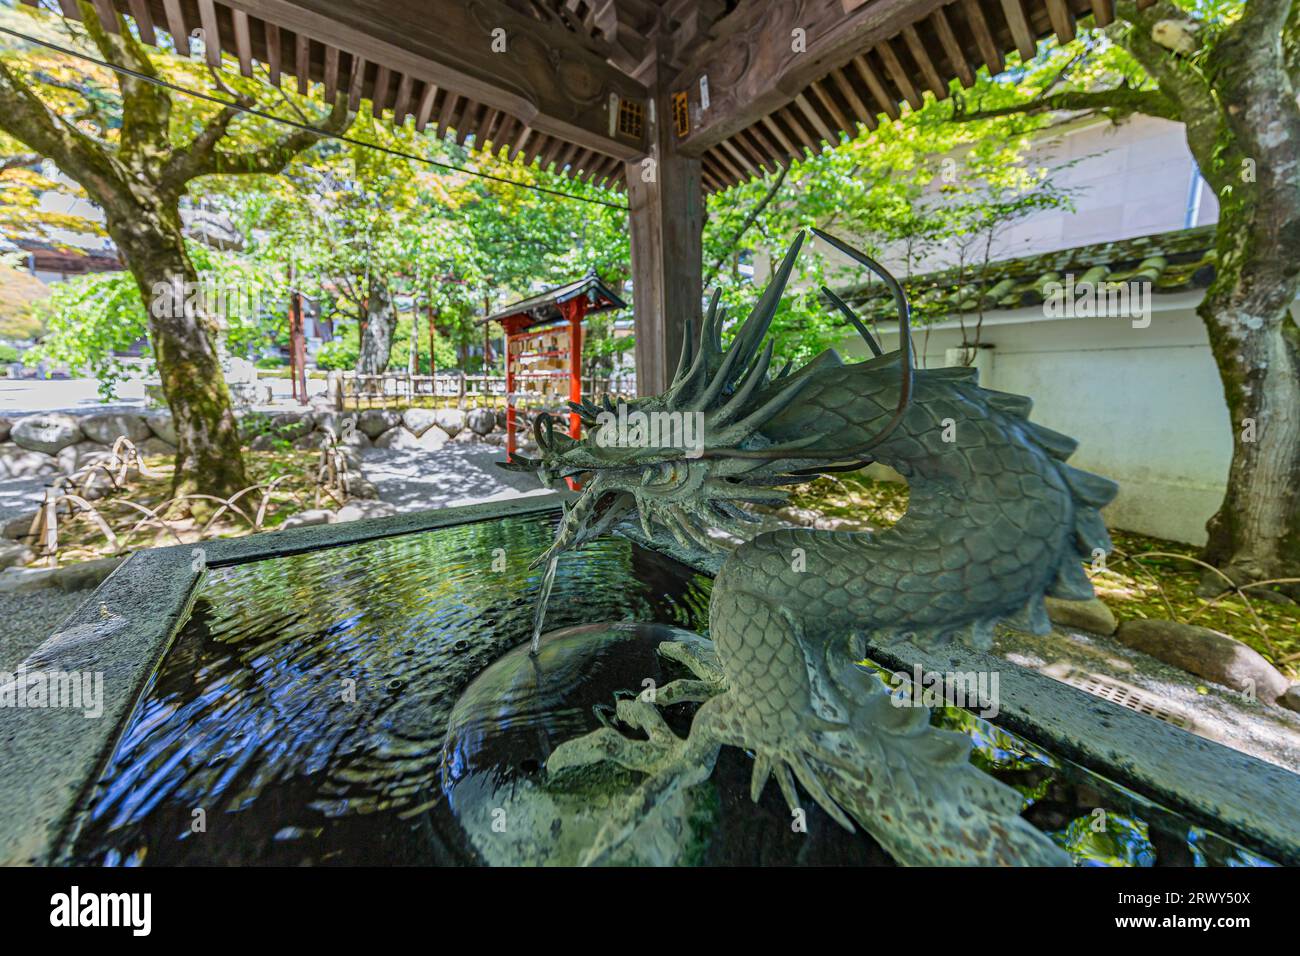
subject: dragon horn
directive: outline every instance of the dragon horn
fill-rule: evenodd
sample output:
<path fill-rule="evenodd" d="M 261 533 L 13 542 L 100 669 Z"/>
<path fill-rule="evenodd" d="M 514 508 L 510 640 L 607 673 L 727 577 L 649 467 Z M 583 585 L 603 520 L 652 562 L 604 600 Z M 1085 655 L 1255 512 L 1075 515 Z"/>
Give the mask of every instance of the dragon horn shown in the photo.
<path fill-rule="evenodd" d="M 534 437 L 539 448 L 545 450 L 550 450 L 547 439 L 553 430 L 546 426 L 546 435 L 543 434 L 544 423 L 549 426 L 550 416 L 548 412 L 542 412 L 534 418 L 533 425 L 533 431 Z"/>
<path fill-rule="evenodd" d="M 859 332 L 871 350 L 874 356 L 878 357 L 883 354 L 882 350 L 867 328 L 846 303 L 834 292 L 826 286 L 822 286 L 821 291 L 841 312 Z"/>
<path fill-rule="evenodd" d="M 900 423 L 910 403 L 914 377 L 913 362 L 913 347 L 910 332 L 910 309 L 905 292 L 894 276 L 872 258 L 819 229 L 813 228 L 813 234 L 877 274 L 891 291 L 894 297 L 899 317 L 899 343 L 901 382 L 898 403 L 889 421 L 865 444 L 847 453 L 841 457 L 860 457 L 868 450 L 880 444 Z"/>

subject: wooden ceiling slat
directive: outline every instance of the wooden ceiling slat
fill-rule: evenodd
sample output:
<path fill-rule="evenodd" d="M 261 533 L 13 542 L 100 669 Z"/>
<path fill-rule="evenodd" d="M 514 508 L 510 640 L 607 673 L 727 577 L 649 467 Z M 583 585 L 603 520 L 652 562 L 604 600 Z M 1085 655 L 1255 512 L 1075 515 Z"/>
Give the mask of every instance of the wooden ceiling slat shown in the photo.
<path fill-rule="evenodd" d="M 903 29 L 903 37 L 913 59 L 919 67 L 928 87 L 937 99 L 941 100 L 946 98 L 948 94 L 947 86 L 940 75 L 924 44 L 914 25 L 909 25 Z"/>
<path fill-rule="evenodd" d="M 591 149 L 580 149 L 572 160 L 571 167 L 578 179 L 585 182 L 589 181 L 592 171 L 592 162 L 596 154 Z"/>
<path fill-rule="evenodd" d="M 431 116 L 438 90 L 436 84 L 426 82 L 420 99 L 416 114 L 415 128 L 417 132 L 423 132 Z"/>
<path fill-rule="evenodd" d="M 514 162 L 531 138 L 535 136 L 534 131 L 525 123 L 517 135 L 507 155 L 509 161 Z"/>
<path fill-rule="evenodd" d="M 621 179 L 623 170 L 623 161 L 613 157 L 605 156 L 602 161 L 593 180 L 598 184 L 607 187 L 611 186 L 611 181 L 616 182 Z"/>
<path fill-rule="evenodd" d="M 449 92 L 440 112 L 438 121 L 437 134 L 439 138 L 444 137 L 451 126 L 453 116 L 460 105 L 462 98 L 459 94 Z"/>
<path fill-rule="evenodd" d="M 80 20 L 80 12 L 75 0 L 59 0 L 60 8 L 64 17 L 75 20 Z M 173 0 L 173 2 L 178 2 L 178 0 Z"/>
<path fill-rule="evenodd" d="M 529 127 L 527 137 L 523 139 L 523 144 L 511 159 L 512 162 L 518 162 L 526 166 L 531 165 L 535 157 L 545 143 L 546 137 Z"/>
<path fill-rule="evenodd" d="M 761 133 L 760 127 L 756 124 L 735 134 L 737 141 L 747 154 L 756 160 L 760 167 L 775 172 L 781 165 L 785 165 L 789 161 L 781 162 L 784 158 L 779 149 L 774 149 L 766 138 Z"/>
<path fill-rule="evenodd" d="M 393 108 L 394 123 L 399 126 L 404 125 L 406 117 L 410 110 L 410 102 L 414 79 L 408 74 L 401 74 L 399 81 Z"/>
<path fill-rule="evenodd" d="M 791 158 L 797 158 L 802 152 L 776 123 L 770 115 L 761 118 L 760 122 L 763 128 L 772 135 Z"/>
<path fill-rule="evenodd" d="M 164 9 L 168 26 L 168 30 L 179 53 L 183 56 L 190 57 L 189 32 L 180 0 L 163 0 Z"/>
<path fill-rule="evenodd" d="M 975 83 L 974 71 L 959 43 L 949 20 L 945 13 L 944 8 L 940 7 L 931 14 L 930 21 L 933 26 L 943 48 L 950 67 L 964 88 L 971 88 Z"/>
<path fill-rule="evenodd" d="M 246 77 L 253 76 L 251 45 L 248 16 L 243 10 L 232 9 L 232 13 L 237 57 L 241 74 Z"/>
<path fill-rule="evenodd" d="M 923 104 L 921 97 L 907 72 L 904 68 L 890 41 L 886 40 L 876 47 L 876 52 L 884 63 L 885 69 L 904 98 L 914 109 L 920 109 Z"/>
<path fill-rule="evenodd" d="M 702 177 L 709 182 L 713 191 L 717 191 L 726 188 L 726 176 L 717 165 L 710 161 L 707 152 L 702 159 L 701 169 Z"/>
<path fill-rule="evenodd" d="M 1114 15 L 1113 8 L 1113 0 L 1091 0 L 1091 6 L 1095 23 L 1097 27 L 1104 27 L 1113 22 Z"/>
<path fill-rule="evenodd" d="M 771 158 L 773 167 L 790 165 L 792 150 L 787 150 L 773 141 L 765 127 L 760 121 L 748 127 L 744 133 L 757 150 Z"/>
<path fill-rule="evenodd" d="M 557 173 L 563 172 L 570 161 L 573 154 L 577 148 L 576 144 L 563 142 L 557 140 L 559 147 L 553 154 L 547 158 L 547 163 L 554 163 L 554 168 Z"/>
<path fill-rule="evenodd" d="M 588 151 L 589 155 L 583 158 L 583 167 L 581 178 L 586 182 L 594 184 L 599 179 L 606 164 L 607 155 L 593 151 Z"/>
<path fill-rule="evenodd" d="M 485 107 L 483 116 L 475 129 L 474 138 L 474 145 L 476 149 L 485 150 L 490 139 L 492 129 L 501 115 L 499 111 Z"/>
<path fill-rule="evenodd" d="M 991 75 L 1000 74 L 1004 69 L 1004 62 L 1000 51 L 994 40 L 987 21 L 978 0 L 961 0 L 962 8 L 982 58 Z"/>
<path fill-rule="evenodd" d="M 1047 9 L 1053 30 L 1056 34 L 1060 43 L 1064 44 L 1072 41 L 1076 35 L 1075 17 L 1064 0 L 1046 0 Z"/>
<path fill-rule="evenodd" d="M 839 130 L 848 131 L 852 129 L 853 125 L 845 112 L 834 99 L 831 93 L 820 79 L 812 84 L 814 94 L 825 110 L 829 112 Z M 831 139 L 832 144 L 837 143 L 840 137 L 836 136 Z"/>
<path fill-rule="evenodd" d="M 852 63 L 858 74 L 866 84 L 876 102 L 878 109 L 888 115 L 890 119 L 896 120 L 899 116 L 897 104 L 889 95 L 879 77 L 863 55 L 859 54 L 853 58 Z"/>
<path fill-rule="evenodd" d="M 547 170 L 556 162 L 557 158 L 565 145 L 564 141 L 557 138 L 549 138 L 548 144 L 541 152 L 539 156 L 539 161 L 542 169 Z"/>
<path fill-rule="evenodd" d="M 281 83 L 281 44 L 279 26 L 264 21 L 264 40 L 267 53 L 267 63 L 269 79 L 273 86 L 279 87 Z M 327 97 L 332 103 L 333 97 L 333 91 L 327 91 Z M 335 67 L 337 72 L 337 51 L 335 51 Z M 330 51 L 327 48 L 327 65 Z"/>
<path fill-rule="evenodd" d="M 323 78 L 326 101 L 332 104 L 337 96 L 338 88 L 340 51 L 332 45 L 326 45 L 324 53 L 324 71 Z"/>
<path fill-rule="evenodd" d="M 119 34 L 117 13 L 111 0 L 93 0 L 93 4 L 96 10 L 101 23 L 107 31 L 113 34 Z M 209 6 L 212 0 L 208 0 Z"/>
<path fill-rule="evenodd" d="M 1001 8 L 1023 62 L 1031 60 L 1036 54 L 1036 43 L 1021 0 L 1000 0 Z"/>
<path fill-rule="evenodd" d="M 873 112 L 866 105 L 858 91 L 842 70 L 834 70 L 830 75 L 848 104 L 857 121 L 867 124 L 869 129 L 875 129 L 877 125 Z"/>
<path fill-rule="evenodd" d="M 216 16 L 215 6 L 213 0 L 198 0 L 198 5 L 205 49 L 205 57 L 208 64 L 216 68 L 220 68 L 221 62 L 221 49 L 220 36 Z"/>
<path fill-rule="evenodd" d="M 802 113 L 809 121 L 818 134 L 828 143 L 838 140 L 826 122 L 815 110 L 804 94 L 800 93 L 794 98 L 794 102 Z M 820 151 L 822 145 L 819 141 L 811 145 L 814 152 Z"/>
<path fill-rule="evenodd" d="M 355 112 L 359 107 L 363 87 L 366 62 L 364 58 L 356 55 L 352 55 L 348 87 L 348 109 Z"/>
<path fill-rule="evenodd" d="M 295 43 L 295 63 L 294 70 L 297 81 L 297 88 L 300 95 L 308 95 L 310 91 L 310 40 L 304 33 L 297 33 Z"/>
<path fill-rule="evenodd" d="M 144 42 L 152 46 L 158 45 L 151 11 L 146 0 L 130 0 L 129 5 L 133 18 L 136 22 L 141 38 Z"/>
<path fill-rule="evenodd" d="M 457 144 L 463 146 L 470 135 L 474 119 L 478 116 L 480 111 L 487 108 L 471 100 L 464 100 L 459 116 L 453 118 L 452 127 L 454 134 L 454 139 Z"/>
<path fill-rule="evenodd" d="M 715 147 L 705 154 L 713 157 L 716 166 L 725 172 L 724 178 L 729 180 L 738 181 L 746 178 L 742 171 L 730 161 L 724 150 L 718 147 Z"/>
<path fill-rule="evenodd" d="M 519 121 L 515 117 L 508 114 L 503 114 L 500 122 L 492 135 L 492 151 L 494 155 L 499 154 L 502 148 L 509 146 L 519 125 Z"/>
<path fill-rule="evenodd" d="M 720 144 L 727 153 L 750 175 L 758 175 L 759 165 L 742 151 L 735 142 L 735 137 L 729 137 Z"/>
<path fill-rule="evenodd" d="M 372 105 L 372 114 L 377 118 L 382 118 L 387 99 L 391 76 L 390 70 L 382 64 L 377 67 L 376 75 L 373 83 L 371 95 Z"/>
<path fill-rule="evenodd" d="M 772 115 L 777 121 L 783 123 L 793 138 L 800 145 L 797 154 L 801 157 L 805 149 L 817 153 L 819 145 L 815 135 L 806 130 L 795 110 L 789 105 L 777 111 Z"/>

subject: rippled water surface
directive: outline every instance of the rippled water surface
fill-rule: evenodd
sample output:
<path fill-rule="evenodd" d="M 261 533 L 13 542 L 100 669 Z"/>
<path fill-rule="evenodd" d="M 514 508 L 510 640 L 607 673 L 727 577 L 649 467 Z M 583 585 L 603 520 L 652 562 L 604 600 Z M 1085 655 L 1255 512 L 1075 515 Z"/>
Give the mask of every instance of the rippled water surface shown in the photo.
<path fill-rule="evenodd" d="M 447 803 L 440 769 L 449 713 L 464 689 L 505 653 L 529 641 L 543 572 L 527 566 L 552 540 L 555 513 L 499 519 L 208 571 L 188 621 L 141 698 L 98 788 L 76 847 L 77 862 L 102 864 L 458 864 L 483 862 Z M 1072 851 L 1077 863 L 1094 865 L 1251 864 L 1263 861 L 1083 769 L 1061 761 L 964 711 L 944 707 L 933 720 L 973 736 L 976 763 L 1022 792 L 1027 819 Z M 546 631 L 605 621 L 659 623 L 706 633 L 709 578 L 622 538 L 605 538 L 560 561 L 546 616 Z M 754 827 L 768 819 L 774 831 L 788 831 L 788 812 L 771 786 L 758 809 L 748 803 L 749 757 L 726 747 L 712 779 L 722 806 L 746 808 L 735 837 L 715 840 L 712 862 L 889 862 L 869 836 L 846 836 L 814 809 L 809 816 L 813 842 L 781 838 L 755 857 Z M 604 685 L 578 709 L 529 717 L 565 737 L 609 718 Z M 503 733 L 491 772 L 500 781 L 502 763 L 540 775 L 548 748 L 526 754 Z M 690 710 L 682 707 L 671 719 L 680 734 L 689 726 Z"/>
<path fill-rule="evenodd" d="M 482 522 L 208 571 L 189 619 L 144 695 L 94 800 L 91 819 L 78 842 L 77 857 L 87 862 L 130 863 L 456 862 L 460 852 L 428 828 L 427 805 L 437 802 L 439 751 L 449 709 L 469 680 L 508 650 L 529 640 L 541 572 L 526 567 L 553 539 L 554 513 Z M 560 561 L 547 611 L 548 629 L 601 620 L 642 620 L 704 630 L 710 579 L 620 538 L 606 538 Z"/>

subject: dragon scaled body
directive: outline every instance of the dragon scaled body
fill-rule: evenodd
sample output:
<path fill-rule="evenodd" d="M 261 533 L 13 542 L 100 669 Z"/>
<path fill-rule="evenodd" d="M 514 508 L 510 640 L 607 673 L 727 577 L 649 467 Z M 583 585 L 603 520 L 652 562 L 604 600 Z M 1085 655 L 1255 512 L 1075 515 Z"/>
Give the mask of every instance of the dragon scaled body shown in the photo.
<path fill-rule="evenodd" d="M 581 442 L 555 433 L 544 419 L 537 428 L 543 459 L 512 462 L 549 480 L 576 476 L 584 492 L 565 515 L 547 558 L 604 533 L 635 510 L 645 525 L 663 525 L 682 541 L 714 548 L 710 527 L 744 533 L 746 503 L 781 501 L 781 486 L 872 459 L 890 465 L 908 480 L 908 513 L 891 528 L 875 534 L 794 529 L 758 534 L 729 553 L 712 588 L 709 642 L 661 647 L 698 674 L 659 690 L 657 702 L 702 701 L 686 741 L 672 735 L 651 703 L 620 701 L 619 717 L 647 732 L 648 741 L 631 741 L 609 727 L 560 746 L 548 762 L 553 769 L 610 758 L 648 774 L 637 795 L 591 851 L 593 861 L 626 838 L 666 791 L 707 779 L 720 745 L 740 746 L 754 753 L 754 799 L 773 776 L 792 809 L 801 805 L 800 787 L 845 828 L 862 825 L 903 864 L 1062 863 L 1066 855 L 1020 817 L 1020 795 L 971 765 L 969 737 L 931 727 L 925 707 L 896 707 L 884 682 L 858 665 L 854 635 L 932 643 L 956 639 L 983 649 L 1000 620 L 1039 634 L 1048 630 L 1044 595 L 1083 600 L 1093 595 L 1080 561 L 1110 544 L 1098 511 L 1117 492 L 1114 483 L 1065 464 L 1075 442 L 1029 421 L 1030 400 L 981 388 L 973 368 L 913 369 L 902 289 L 871 260 L 824 236 L 893 283 L 900 310 L 901 350 L 849 365 L 829 350 L 794 372 L 771 370 L 772 347 L 762 345 L 799 248 L 801 236 L 727 349 L 721 346 L 722 315 L 715 297 L 698 336 L 688 335 L 675 379 L 666 393 L 628 403 L 637 411 L 702 415 L 702 443 L 696 449 L 618 441 L 608 431 L 612 409 L 577 405 L 589 428 Z"/>

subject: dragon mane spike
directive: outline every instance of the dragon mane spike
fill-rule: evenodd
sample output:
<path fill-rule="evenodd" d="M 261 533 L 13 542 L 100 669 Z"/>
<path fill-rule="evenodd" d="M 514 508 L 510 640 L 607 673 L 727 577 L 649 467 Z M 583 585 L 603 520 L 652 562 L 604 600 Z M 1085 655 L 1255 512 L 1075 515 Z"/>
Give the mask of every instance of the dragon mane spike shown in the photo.
<path fill-rule="evenodd" d="M 719 411 L 710 425 L 715 428 L 721 428 L 731 423 L 743 412 L 757 389 L 766 381 L 766 374 L 773 354 L 774 340 L 769 340 L 759 357 L 747 373 L 734 394 Z"/>
<path fill-rule="evenodd" d="M 767 332 L 776 313 L 806 234 L 800 229 L 776 272 L 733 341 L 731 349 L 740 351 L 740 367 L 748 366 Z"/>
<path fill-rule="evenodd" d="M 676 387 L 684 381 L 692 364 L 693 352 L 693 323 L 688 319 L 685 323 L 683 331 L 683 340 L 677 368 L 670 387 Z"/>
<path fill-rule="evenodd" d="M 682 376 L 679 362 L 679 377 L 674 379 L 672 387 L 674 404 L 689 402 L 698 388 L 709 376 L 711 360 L 717 353 L 715 342 L 720 334 L 720 315 L 719 311 L 720 289 L 715 288 L 710 299 L 709 307 L 700 326 L 699 345 L 695 350 L 688 370 Z"/>

